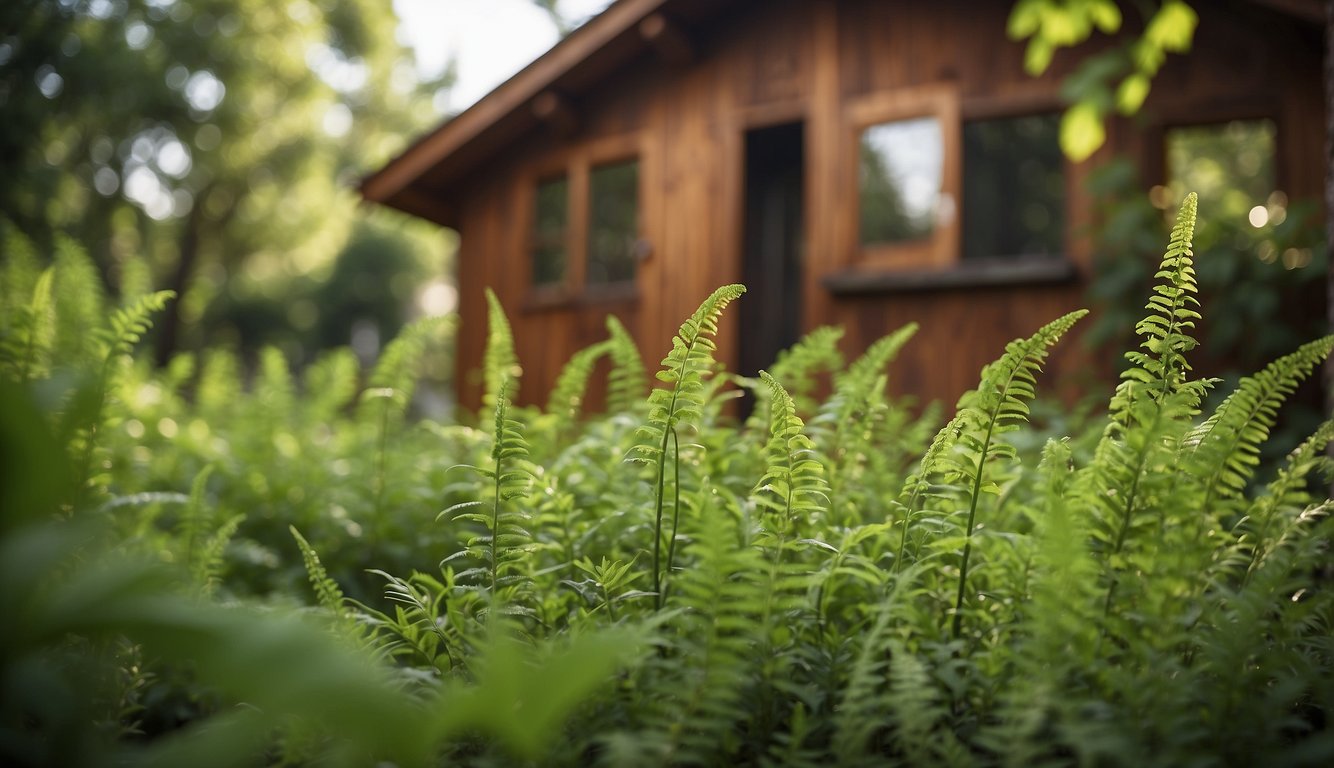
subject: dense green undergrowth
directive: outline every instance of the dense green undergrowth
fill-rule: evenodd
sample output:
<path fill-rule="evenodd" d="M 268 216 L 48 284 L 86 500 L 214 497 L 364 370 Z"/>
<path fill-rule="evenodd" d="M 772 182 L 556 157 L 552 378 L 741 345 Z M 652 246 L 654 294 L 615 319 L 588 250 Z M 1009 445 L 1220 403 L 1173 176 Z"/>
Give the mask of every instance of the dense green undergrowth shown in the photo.
<path fill-rule="evenodd" d="M 296 381 L 279 354 L 265 354 L 251 382 L 225 352 L 151 371 L 133 346 L 169 295 L 145 293 L 109 303 L 77 249 L 64 248 L 44 271 L 34 257 L 5 265 L 3 375 L 3 653 L 0 760 L 7 765 L 191 764 L 494 765 L 1325 765 L 1334 759 L 1334 578 L 1324 481 L 1331 422 L 1294 449 L 1274 476 L 1256 477 L 1258 458 L 1285 398 L 1330 354 L 1334 336 L 1311 342 L 1245 380 L 1214 409 L 1201 411 L 1210 382 L 1193 379 L 1188 360 L 1197 313 L 1191 246 L 1194 197 L 1182 208 L 1123 376 L 1104 413 L 1075 434 L 1044 439 L 1027 422 L 1045 354 L 1085 313 L 1071 313 L 1008 345 L 943 426 L 886 395 L 894 357 L 916 330 L 906 326 L 845 363 L 836 328 L 816 329 L 754 381 L 725 373 L 712 357 L 718 321 L 745 288 L 721 287 L 681 327 L 652 387 L 632 340 L 611 320 L 608 339 L 574 356 L 543 409 L 514 406 L 522 375 L 502 309 L 492 298 L 484 409 L 475 427 L 413 422 L 407 415 L 417 364 L 446 321 L 413 325 L 364 378 L 349 352 L 332 353 Z M 606 414 L 584 412 L 586 384 L 603 356 L 612 360 Z M 755 413 L 738 424 L 724 405 L 742 388 L 755 392 Z"/>

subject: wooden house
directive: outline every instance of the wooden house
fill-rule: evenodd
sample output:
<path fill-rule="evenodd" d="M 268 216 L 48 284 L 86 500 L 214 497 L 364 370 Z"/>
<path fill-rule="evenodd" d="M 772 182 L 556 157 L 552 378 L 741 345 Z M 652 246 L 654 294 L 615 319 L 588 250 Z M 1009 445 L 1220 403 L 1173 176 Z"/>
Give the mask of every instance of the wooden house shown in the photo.
<path fill-rule="evenodd" d="M 1147 186 L 1169 180 L 1165 149 L 1175 131 L 1234 127 L 1261 132 L 1272 185 L 1294 199 L 1322 197 L 1324 110 L 1321 75 L 1323 3 L 1318 0 L 1221 0 L 1195 4 L 1202 15 L 1190 54 L 1170 57 L 1137 117 L 1111 121 L 1106 145 L 1089 161 L 1072 165 L 1056 148 L 1061 82 L 1094 52 L 1123 40 L 1096 40 L 1060 53 L 1044 76 L 1032 77 L 1024 69 L 1024 44 L 1007 40 L 1006 22 L 1015 0 L 619 0 L 480 101 L 427 135 L 362 183 L 365 197 L 458 230 L 461 329 L 457 357 L 460 402 L 478 404 L 486 322 L 484 287 L 494 288 L 510 317 L 524 371 L 523 401 L 541 400 L 572 352 L 605 337 L 604 317 L 613 313 L 633 332 L 650 367 L 663 356 L 678 325 L 717 285 L 743 281 L 750 291 L 724 318 L 717 355 L 733 370 L 752 373 L 805 331 L 823 324 L 843 325 L 849 355 L 910 320 L 922 326 L 894 369 L 895 389 L 952 402 L 1009 341 L 1086 302 L 1086 288 L 1097 278 L 1088 230 L 1097 208 L 1085 185 L 1093 169 L 1117 156 L 1131 159 Z M 1067 374 L 1089 364 L 1080 344 L 1067 342 L 1047 366 Z"/>

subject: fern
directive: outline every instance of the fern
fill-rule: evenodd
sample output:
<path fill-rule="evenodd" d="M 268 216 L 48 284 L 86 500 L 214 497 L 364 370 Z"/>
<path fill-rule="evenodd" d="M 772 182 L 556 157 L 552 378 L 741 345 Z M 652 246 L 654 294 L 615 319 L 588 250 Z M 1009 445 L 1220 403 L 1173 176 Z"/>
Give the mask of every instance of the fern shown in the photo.
<path fill-rule="evenodd" d="M 1325 421 L 1317 431 L 1290 454 L 1286 465 L 1253 506 L 1249 514 L 1241 520 L 1237 527 L 1237 544 L 1246 552 L 1243 584 L 1266 558 L 1274 545 L 1272 533 L 1282 525 L 1284 517 L 1295 516 L 1314 502 L 1308 488 L 1312 474 L 1323 468 L 1327 476 L 1331 469 L 1330 459 L 1323 454 L 1334 439 L 1334 421 Z"/>
<path fill-rule="evenodd" d="M 486 532 L 468 541 L 466 553 L 483 565 L 457 574 L 459 579 L 483 575 L 492 610 L 505 604 L 505 611 L 524 613 L 528 609 L 511 604 L 528 578 L 526 570 L 526 554 L 533 538 L 526 528 L 528 514 L 511 503 L 528 496 L 532 478 L 528 458 L 530 449 L 524 439 L 522 425 L 510 417 L 506 383 L 502 382 L 496 405 L 490 468 L 458 464 L 492 481 L 492 493 L 488 511 L 470 512 L 466 510 L 487 506 L 481 501 L 462 502 L 446 509 L 438 517 L 456 515 L 455 519 L 480 524 Z"/>
<path fill-rule="evenodd" d="M 489 287 L 486 292 L 488 306 L 488 333 L 483 365 L 484 387 L 482 398 L 482 414 L 495 412 L 503 387 L 507 392 L 511 402 L 518 400 L 519 382 L 522 372 L 515 351 L 511 327 L 500 301 Z"/>
<path fill-rule="evenodd" d="M 1095 522 L 1092 532 L 1101 549 L 1107 586 L 1103 615 L 1109 615 L 1123 572 L 1129 569 L 1127 547 L 1155 526 L 1161 531 L 1167 523 L 1162 511 L 1156 520 L 1142 512 L 1153 508 L 1157 495 L 1170 495 L 1178 449 L 1210 381 L 1186 382 L 1190 367 L 1184 355 L 1198 344 L 1189 334 L 1200 314 L 1190 307 L 1198 306 L 1192 256 L 1192 244 L 1197 198 L 1192 192 L 1184 200 L 1156 278 L 1160 279 L 1146 308 L 1151 311 L 1135 328 L 1143 339 L 1138 350 L 1125 354 L 1132 365 L 1125 371 L 1110 404 L 1108 423 L 1090 466 L 1081 475 L 1076 494 L 1092 507 Z"/>
<path fill-rule="evenodd" d="M 963 422 L 957 445 L 963 449 L 952 457 L 958 464 L 961 476 L 972 485 L 967 492 L 968 510 L 951 633 L 957 638 L 961 632 L 964 600 L 978 506 L 983 492 L 990 492 L 985 480 L 988 463 L 994 458 L 1013 458 L 1014 452 L 1010 446 L 995 442 L 996 438 L 1016 428 L 1027 419 L 1029 402 L 1035 395 L 1035 377 L 1048 351 L 1087 311 L 1079 310 L 1065 315 L 1043 327 L 1029 339 L 1012 341 L 1000 359 L 984 368 L 979 388 L 962 396 L 959 409 Z"/>
<path fill-rule="evenodd" d="M 879 493 L 890 492 L 889 488 L 875 485 L 877 475 L 889 485 L 896 483 L 896 468 L 881 440 L 894 441 L 903 436 L 882 433 L 883 428 L 892 426 L 889 422 L 890 403 L 887 398 L 887 367 L 919 329 L 916 323 L 909 323 L 875 342 L 843 372 L 834 375 L 833 391 L 812 420 L 811 427 L 826 459 L 831 489 L 831 508 L 837 518 L 859 523 L 841 510 L 867 503 Z"/>
<path fill-rule="evenodd" d="M 609 354 L 613 364 L 609 379 L 608 394 L 608 412 L 614 414 L 632 414 L 639 408 L 647 393 L 647 377 L 642 359 L 634 340 L 615 316 L 608 315 L 606 325 L 610 336 L 607 342 Z"/>
<path fill-rule="evenodd" d="M 602 342 L 585 348 L 575 353 L 566 364 L 559 375 L 550 395 L 546 411 L 548 415 L 555 417 L 554 432 L 558 435 L 567 434 L 578 420 L 590 377 L 597 362 L 611 350 L 611 342 Z"/>
<path fill-rule="evenodd" d="M 772 515 L 773 522 L 770 528 L 776 539 L 775 556 L 781 560 L 785 544 L 798 534 L 802 519 L 818 516 L 828 505 L 828 486 L 824 479 L 824 468 L 816 456 L 811 441 L 803 432 L 804 424 L 796 414 L 794 400 L 768 372 L 760 371 L 760 377 L 769 389 L 771 406 L 770 438 L 765 452 L 767 467 L 752 496 L 757 504 Z"/>
<path fill-rule="evenodd" d="M 422 360 L 432 341 L 441 331 L 449 329 L 453 322 L 451 316 L 435 316 L 420 319 L 404 327 L 387 346 L 368 378 L 368 393 L 363 403 L 372 400 L 380 400 L 386 410 L 381 412 L 381 418 L 401 418 L 409 405 L 415 388 Z"/>
<path fill-rule="evenodd" d="M 671 652 L 658 667 L 659 678 L 651 680 L 646 700 L 650 708 L 646 743 L 665 745 L 659 761 L 667 765 L 714 765 L 738 760 L 736 734 L 752 716 L 752 707 L 743 694 L 753 671 L 763 660 L 755 655 L 749 631 L 763 614 L 764 587 L 757 577 L 763 567 L 757 549 L 740 545 L 735 520 L 720 510 L 706 511 L 690 520 L 692 566 L 683 572 L 679 581 L 679 602 L 682 612 L 674 614 Z"/>
<path fill-rule="evenodd" d="M 55 240 L 55 276 L 53 290 L 59 310 L 56 317 L 56 329 L 55 348 L 62 359 L 69 361 L 83 361 L 93 352 L 88 329 L 97 327 L 105 315 L 106 301 L 101 275 L 84 250 L 68 238 L 61 236 Z"/>
<path fill-rule="evenodd" d="M 672 464 L 679 476 L 679 450 L 676 446 L 678 426 L 691 424 L 700 417 L 705 403 L 702 395 L 705 376 L 712 371 L 714 344 L 718 321 L 726 306 L 746 292 L 744 286 L 734 284 L 721 287 L 713 292 L 683 324 L 672 341 L 672 349 L 664 359 L 658 377 L 670 387 L 654 389 L 650 396 L 649 423 L 639 432 L 646 440 L 635 448 L 634 459 L 654 466 L 656 476 L 652 560 L 652 579 L 656 607 L 661 608 L 664 596 L 662 591 L 663 579 L 673 566 L 669 559 L 664 570 L 661 554 L 668 444 L 672 440 L 675 458 Z M 670 541 L 674 541 L 680 510 L 679 497 L 673 504 L 673 523 Z M 679 481 L 675 486 L 679 496 Z"/>
<path fill-rule="evenodd" d="M 1186 373 L 1192 370 L 1184 355 L 1199 343 L 1189 333 L 1201 315 L 1193 307 L 1199 307 L 1193 262 L 1192 242 L 1196 220 L 1197 196 L 1193 191 L 1185 197 L 1179 210 L 1168 246 L 1155 277 L 1161 281 L 1156 285 L 1146 307 L 1151 312 L 1136 325 L 1136 332 L 1144 338 L 1139 347 L 1148 351 L 1131 350 L 1124 355 L 1132 364 L 1122 375 L 1123 381 L 1112 401 L 1110 409 L 1114 419 L 1124 424 L 1129 409 L 1141 398 L 1146 397 L 1160 403 L 1171 394 L 1186 387 Z M 1203 392 L 1197 384 L 1192 391 L 1197 395 Z"/>
<path fill-rule="evenodd" d="M 1312 371 L 1326 359 L 1334 348 L 1334 335 L 1307 344 L 1291 354 L 1275 361 L 1253 376 L 1242 379 L 1235 391 L 1224 400 L 1207 420 L 1187 437 L 1185 445 L 1193 447 L 1193 475 L 1204 480 L 1205 490 L 1203 508 L 1209 512 L 1217 495 L 1236 496 L 1242 493 L 1259 463 L 1260 447 L 1267 439 L 1283 402 Z"/>
<path fill-rule="evenodd" d="M 74 436 L 72 447 L 78 457 L 76 464 L 77 492 L 73 500 L 73 508 L 81 506 L 88 488 L 102 484 L 91 472 L 98 443 L 98 431 L 103 426 L 109 394 L 114 390 L 119 367 L 151 325 L 151 315 L 162 310 L 175 295 L 172 291 L 162 291 L 143 296 L 128 305 L 113 312 L 109 320 L 108 327 L 96 329 L 93 334 L 100 361 L 100 372 L 91 392 L 91 404 L 86 413 L 76 413 L 75 418 L 82 422 L 65 430 Z M 71 409 L 76 412 L 83 409 Z"/>
<path fill-rule="evenodd" d="M 792 397 L 797 413 L 813 414 L 815 405 L 811 401 L 810 394 L 815 387 L 817 378 L 821 373 L 839 371 L 843 365 L 843 357 L 837 346 L 844 333 L 844 328 L 833 326 L 821 326 L 807 333 L 793 346 L 780 352 L 770 370 L 770 374 L 778 381 L 783 382 Z M 769 416 L 767 405 L 767 389 L 761 388 L 756 390 L 763 407 L 758 403 L 747 422 L 747 429 L 760 429 Z"/>
<path fill-rule="evenodd" d="M 341 588 L 327 573 L 316 551 L 294 526 L 289 526 L 289 530 L 299 548 L 307 575 L 316 596 L 318 605 L 335 617 L 342 617 L 346 615 L 345 598 Z"/>
<path fill-rule="evenodd" d="M 54 338 L 52 292 L 54 269 L 49 268 L 40 274 L 27 304 L 16 307 L 13 318 L 8 318 L 4 336 L 0 338 L 0 362 L 7 370 L 10 380 L 23 384 L 31 379 L 45 375 Z"/>

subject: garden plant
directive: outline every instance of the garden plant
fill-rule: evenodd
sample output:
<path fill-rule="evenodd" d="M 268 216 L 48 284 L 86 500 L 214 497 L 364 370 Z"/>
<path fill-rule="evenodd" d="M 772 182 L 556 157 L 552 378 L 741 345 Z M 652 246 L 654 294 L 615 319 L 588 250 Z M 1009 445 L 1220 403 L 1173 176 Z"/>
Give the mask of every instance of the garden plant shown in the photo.
<path fill-rule="evenodd" d="M 50 267 L 15 245 L 3 275 L 0 574 L 0 763 L 7 765 L 195 765 L 1318 766 L 1334 761 L 1334 578 L 1326 452 L 1334 422 L 1323 423 L 1270 474 L 1256 471 L 1283 402 L 1332 352 L 1334 336 L 1311 341 L 1215 397 L 1189 364 L 1199 312 L 1192 251 L 1195 196 L 1183 202 L 1120 380 L 1099 415 L 1061 435 L 1028 423 L 1046 354 L 1086 313 L 1072 312 L 1007 345 L 946 421 L 888 395 L 894 357 L 916 330 L 908 325 L 845 364 L 836 328 L 817 328 L 754 380 L 724 372 L 713 356 L 720 321 L 745 288 L 721 286 L 680 327 L 653 385 L 626 329 L 609 319 L 608 339 L 573 356 L 543 408 L 516 406 L 523 374 L 501 306 L 491 297 L 483 412 L 449 425 L 411 419 L 416 367 L 452 321 L 430 319 L 407 328 L 364 380 L 350 351 L 333 352 L 296 380 L 279 352 L 264 353 L 248 383 L 235 356 L 216 351 L 154 370 L 135 345 L 170 294 L 143 292 L 111 301 L 77 247 L 60 245 Z M 586 407 L 587 387 L 602 358 L 611 359 L 605 414 Z M 755 411 L 739 422 L 728 400 L 752 391 Z"/>

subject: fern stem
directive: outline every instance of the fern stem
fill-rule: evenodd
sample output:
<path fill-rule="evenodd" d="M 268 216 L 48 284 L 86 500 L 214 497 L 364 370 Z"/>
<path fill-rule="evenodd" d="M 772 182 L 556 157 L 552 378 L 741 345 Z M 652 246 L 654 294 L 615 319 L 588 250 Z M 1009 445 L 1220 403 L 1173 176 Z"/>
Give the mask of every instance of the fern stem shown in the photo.
<path fill-rule="evenodd" d="M 978 459 L 971 489 L 969 511 L 965 533 L 965 544 L 962 556 L 954 613 L 952 621 L 952 635 L 955 640 L 960 636 L 962 622 L 962 608 L 971 552 L 971 543 L 984 471 L 997 420 L 1015 374 L 1012 372 L 1001 391 L 1001 395 L 991 412 L 986 433 Z"/>
<path fill-rule="evenodd" d="M 665 602 L 667 583 L 673 569 L 675 548 L 679 522 L 680 504 L 680 471 L 679 438 L 674 428 L 670 430 L 673 444 L 674 491 L 673 504 L 673 514 L 671 532 L 668 542 L 668 549 L 662 588 L 664 592 L 663 601 Z"/>

